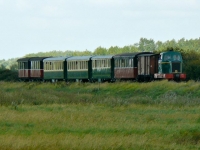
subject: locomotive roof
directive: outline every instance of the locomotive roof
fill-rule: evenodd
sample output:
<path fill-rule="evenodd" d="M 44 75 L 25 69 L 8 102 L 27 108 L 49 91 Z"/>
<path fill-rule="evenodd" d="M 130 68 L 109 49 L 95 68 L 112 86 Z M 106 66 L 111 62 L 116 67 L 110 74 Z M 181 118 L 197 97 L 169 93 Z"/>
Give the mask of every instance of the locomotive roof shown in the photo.
<path fill-rule="evenodd" d="M 91 58 L 92 60 L 101 59 L 109 59 L 113 58 L 114 55 L 102 55 L 98 56 L 95 56 Z"/>
<path fill-rule="evenodd" d="M 180 52 L 174 51 L 170 51 L 172 50 L 164 52 L 160 53 L 162 54 L 171 53 L 174 54 L 172 53 L 176 54 L 180 54 Z"/>
<path fill-rule="evenodd" d="M 67 62 L 68 60 L 70 61 L 73 60 L 71 61 L 76 61 L 77 60 L 78 61 L 89 60 L 94 56 L 75 56 L 67 58 Z"/>
<path fill-rule="evenodd" d="M 54 57 L 46 58 L 43 60 L 44 62 L 47 61 L 57 61 L 62 60 L 64 61 L 68 58 L 72 56 L 64 56 L 66 57 L 61 56 L 59 57 Z"/>
<path fill-rule="evenodd" d="M 135 52 L 133 53 L 124 53 L 115 55 L 114 57 L 134 57 L 138 55 L 145 54 L 153 54 L 150 52 Z"/>

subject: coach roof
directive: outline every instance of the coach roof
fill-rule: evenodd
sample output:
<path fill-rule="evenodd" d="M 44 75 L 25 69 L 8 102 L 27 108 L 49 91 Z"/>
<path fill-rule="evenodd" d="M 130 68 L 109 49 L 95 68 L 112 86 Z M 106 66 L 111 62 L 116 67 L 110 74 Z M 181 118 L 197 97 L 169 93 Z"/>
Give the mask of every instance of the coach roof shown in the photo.
<path fill-rule="evenodd" d="M 47 57 L 35 57 L 28 59 L 31 61 L 41 61 L 46 58 L 49 58 Z"/>
<path fill-rule="evenodd" d="M 114 58 L 117 57 L 134 57 L 138 55 L 145 54 L 153 54 L 150 52 L 136 52 L 132 53 L 124 53 L 115 55 Z"/>
<path fill-rule="evenodd" d="M 67 61 L 85 61 L 89 60 L 94 56 L 75 56 L 67 58 Z"/>
<path fill-rule="evenodd" d="M 102 55 L 98 56 L 95 56 L 91 58 L 92 60 L 103 59 L 109 59 L 113 58 L 114 55 Z"/>
<path fill-rule="evenodd" d="M 64 61 L 68 58 L 72 56 L 64 56 L 66 57 L 61 56 L 59 57 L 53 57 L 44 59 L 43 62 L 48 61 Z"/>

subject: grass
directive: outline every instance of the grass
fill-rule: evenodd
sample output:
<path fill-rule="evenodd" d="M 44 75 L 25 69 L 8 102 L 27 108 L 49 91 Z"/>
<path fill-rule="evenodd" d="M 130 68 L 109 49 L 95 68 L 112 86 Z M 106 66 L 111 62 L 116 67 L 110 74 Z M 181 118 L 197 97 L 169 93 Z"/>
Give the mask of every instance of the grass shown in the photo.
<path fill-rule="evenodd" d="M 36 106 L 22 105 L 16 110 L 12 109 L 12 107 L 6 107 L 2 106 L 0 112 L 0 145 L 1 149 L 197 149 L 200 145 L 200 131 L 199 126 L 200 110 L 198 106 L 192 108 L 188 107 L 176 108 L 160 106 L 133 105 L 116 107 L 112 108 L 107 106 L 101 106 L 90 104 L 83 105 L 81 104 L 54 104 L 50 105 L 44 105 Z"/>
<path fill-rule="evenodd" d="M 194 81 L 178 83 L 162 81 L 163 82 L 137 83 L 128 82 L 106 83 L 100 84 L 96 83 L 92 84 L 88 83 L 67 83 L 62 82 L 53 84 L 49 83 L 40 83 L 32 82 L 26 83 L 4 82 L 0 82 L 0 149 L 30 150 L 35 149 L 129 149 L 146 149 L 150 150 L 161 149 L 182 149 L 180 150 L 197 149 L 200 147 L 200 119 L 199 90 L 200 84 Z"/>
<path fill-rule="evenodd" d="M 0 105 L 4 106 L 8 106 L 12 104 L 18 105 L 23 103 L 24 104 L 38 105 L 45 104 L 67 104 L 71 103 L 73 104 L 84 103 L 82 104 L 88 103 L 108 105 L 112 107 L 133 104 L 153 104 L 174 105 L 178 105 L 180 106 L 185 105 L 192 106 L 200 104 L 199 97 L 200 99 L 200 86 L 199 82 L 192 82 L 194 81 L 177 83 L 174 82 L 163 81 L 159 82 L 139 83 L 127 82 L 105 83 L 101 84 L 95 83 L 94 84 L 88 83 L 67 83 L 63 82 L 57 83 L 44 83 L 30 82 L 26 83 L 8 82 L 0 82 L 1 91 L 0 98 Z"/>

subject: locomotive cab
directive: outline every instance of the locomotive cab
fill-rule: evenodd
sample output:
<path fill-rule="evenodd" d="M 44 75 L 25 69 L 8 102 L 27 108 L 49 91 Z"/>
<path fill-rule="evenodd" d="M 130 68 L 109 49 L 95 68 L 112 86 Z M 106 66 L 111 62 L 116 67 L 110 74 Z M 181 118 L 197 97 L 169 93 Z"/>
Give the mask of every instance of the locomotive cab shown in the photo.
<path fill-rule="evenodd" d="M 181 73 L 182 71 L 182 57 L 180 53 L 176 52 L 168 52 L 164 53 L 161 53 L 159 60 L 159 66 L 158 70 L 159 68 L 159 73 Z"/>
<path fill-rule="evenodd" d="M 183 62 L 181 54 L 179 52 L 169 51 L 168 52 L 164 52 L 160 54 L 160 57 L 158 61 L 158 73 L 154 74 L 154 78 L 163 78 L 171 80 L 185 80 L 186 78 L 186 74 L 183 74 L 182 71 L 182 64 Z"/>

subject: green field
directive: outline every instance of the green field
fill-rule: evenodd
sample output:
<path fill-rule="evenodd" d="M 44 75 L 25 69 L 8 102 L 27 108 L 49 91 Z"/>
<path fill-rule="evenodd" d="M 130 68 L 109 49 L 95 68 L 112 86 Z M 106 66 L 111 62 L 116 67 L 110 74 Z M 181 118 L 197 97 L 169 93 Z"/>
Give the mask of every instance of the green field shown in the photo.
<path fill-rule="evenodd" d="M 167 149 L 165 150 L 174 149 L 186 150 L 191 149 L 199 149 L 200 145 L 200 83 L 191 81 L 187 82 L 178 83 L 163 81 L 158 82 L 142 83 L 127 82 L 107 83 L 63 83 L 40 83 L 30 82 L 26 83 L 0 82 L 0 149 L 42 149 L 99 149 L 148 149 Z"/>

